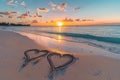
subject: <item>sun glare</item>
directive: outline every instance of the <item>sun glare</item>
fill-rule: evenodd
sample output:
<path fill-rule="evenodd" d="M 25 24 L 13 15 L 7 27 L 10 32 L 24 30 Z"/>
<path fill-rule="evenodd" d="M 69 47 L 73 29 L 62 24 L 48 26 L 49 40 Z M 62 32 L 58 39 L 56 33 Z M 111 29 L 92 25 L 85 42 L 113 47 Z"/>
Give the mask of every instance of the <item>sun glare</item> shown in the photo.
<path fill-rule="evenodd" d="M 59 26 L 59 27 L 63 26 L 63 22 L 59 22 L 61 21 L 57 22 L 57 26 Z"/>

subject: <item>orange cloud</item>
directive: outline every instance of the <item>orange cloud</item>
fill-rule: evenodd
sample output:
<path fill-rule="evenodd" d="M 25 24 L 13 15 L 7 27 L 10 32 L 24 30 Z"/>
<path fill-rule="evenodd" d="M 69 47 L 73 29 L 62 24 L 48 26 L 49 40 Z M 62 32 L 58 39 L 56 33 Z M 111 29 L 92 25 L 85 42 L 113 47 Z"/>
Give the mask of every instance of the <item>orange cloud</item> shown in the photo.
<path fill-rule="evenodd" d="M 32 23 L 38 23 L 40 21 L 34 20 L 33 19 Z"/>
<path fill-rule="evenodd" d="M 8 18 L 14 18 L 14 16 L 13 15 L 9 15 Z"/>
<path fill-rule="evenodd" d="M 28 17 L 28 13 L 26 13 L 28 12 L 24 13 L 17 17 L 20 18 L 24 19 Z"/>

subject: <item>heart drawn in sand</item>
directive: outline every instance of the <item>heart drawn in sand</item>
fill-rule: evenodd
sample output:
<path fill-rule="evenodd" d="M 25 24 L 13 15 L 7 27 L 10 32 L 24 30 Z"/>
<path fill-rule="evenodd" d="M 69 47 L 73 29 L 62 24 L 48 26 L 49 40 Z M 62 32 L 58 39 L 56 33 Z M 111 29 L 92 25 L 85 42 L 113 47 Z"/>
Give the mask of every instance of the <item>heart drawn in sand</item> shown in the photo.
<path fill-rule="evenodd" d="M 75 59 L 73 55 L 67 54 L 63 54 L 63 55 L 55 53 L 52 53 L 48 55 L 47 58 L 48 61 L 50 65 L 51 69 L 51 71 L 58 70 L 68 67 L 68 65 L 70 65 L 74 60 Z M 56 62 L 58 62 L 59 60 L 60 64 L 56 64 Z M 56 59 L 54 58 L 57 57 Z"/>
<path fill-rule="evenodd" d="M 25 55 L 25 59 L 29 62 L 38 58 L 46 56 L 49 52 L 50 51 L 44 50 L 32 49 L 25 51 L 24 54 Z"/>

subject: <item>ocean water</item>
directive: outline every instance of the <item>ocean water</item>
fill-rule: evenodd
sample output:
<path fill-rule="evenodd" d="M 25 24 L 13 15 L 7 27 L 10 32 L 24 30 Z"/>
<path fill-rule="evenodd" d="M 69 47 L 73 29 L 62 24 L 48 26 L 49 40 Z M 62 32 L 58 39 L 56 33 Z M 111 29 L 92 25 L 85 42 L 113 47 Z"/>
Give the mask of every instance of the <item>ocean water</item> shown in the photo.
<path fill-rule="evenodd" d="M 58 49 L 62 51 L 72 52 L 79 53 L 82 51 L 84 52 L 88 50 L 82 49 L 81 43 L 82 44 L 87 45 L 84 47 L 88 47 L 102 50 L 116 54 L 120 54 L 120 26 L 93 26 L 79 27 L 73 26 L 75 27 L 10 27 L 2 28 L 2 30 L 5 30 L 17 32 L 23 34 L 21 35 L 26 35 L 31 38 L 32 36 L 32 39 L 34 35 L 34 40 L 35 40 L 41 45 L 46 47 L 50 47 L 56 49 Z M 92 53 L 94 49 L 93 49 L 89 51 L 89 53 L 91 52 Z"/>

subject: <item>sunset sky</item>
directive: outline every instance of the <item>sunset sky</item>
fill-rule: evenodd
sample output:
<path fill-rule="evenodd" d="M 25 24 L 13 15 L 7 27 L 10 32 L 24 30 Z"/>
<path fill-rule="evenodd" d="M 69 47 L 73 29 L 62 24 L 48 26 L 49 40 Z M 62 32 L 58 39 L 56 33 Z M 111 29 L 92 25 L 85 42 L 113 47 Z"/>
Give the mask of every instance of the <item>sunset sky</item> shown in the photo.
<path fill-rule="evenodd" d="M 88 24 L 86 25 L 93 24 L 97 24 L 110 23 L 119 24 L 120 22 L 120 0 L 0 0 L 0 22 L 4 22 L 19 23 L 29 23 L 33 25 L 51 25 L 55 22 L 57 21 L 61 21 L 66 25 L 81 25 Z"/>

